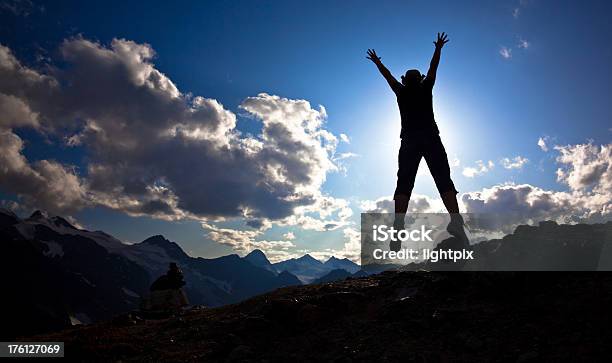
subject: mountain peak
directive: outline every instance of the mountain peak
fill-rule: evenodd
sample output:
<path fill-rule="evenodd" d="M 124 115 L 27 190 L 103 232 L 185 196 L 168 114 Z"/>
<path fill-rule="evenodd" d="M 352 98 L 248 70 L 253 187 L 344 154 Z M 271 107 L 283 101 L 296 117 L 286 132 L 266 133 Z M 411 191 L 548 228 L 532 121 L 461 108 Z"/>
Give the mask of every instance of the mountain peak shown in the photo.
<path fill-rule="evenodd" d="M 47 213 L 40 210 L 36 210 L 36 211 L 32 213 L 28 219 L 33 220 L 37 220 L 44 219 L 48 218 L 48 217 Z"/>
<path fill-rule="evenodd" d="M 18 216 L 13 212 L 10 210 L 4 208 L 0 208 L 0 227 L 3 227 L 13 225 L 19 222 L 20 220 Z"/>
<path fill-rule="evenodd" d="M 182 260 L 189 257 L 178 244 L 167 239 L 162 235 L 155 235 L 148 238 L 141 242 L 141 244 L 146 245 L 156 246 L 162 248 L 168 255 L 170 257 L 178 260 Z"/>
<path fill-rule="evenodd" d="M 169 243 L 170 241 L 166 239 L 163 235 L 156 235 L 149 237 L 140 243 L 149 244 L 156 244 L 156 245 Z"/>
<path fill-rule="evenodd" d="M 76 227 L 75 227 L 65 219 L 61 217 L 57 216 L 56 216 L 52 218 L 51 219 L 56 226 L 60 227 L 64 227 L 74 229 L 76 229 Z"/>
<path fill-rule="evenodd" d="M 0 214 L 2 214 L 13 217 L 17 218 L 17 216 L 12 210 L 5 208 L 0 208 Z"/>
<path fill-rule="evenodd" d="M 322 262 L 313 257 L 309 254 L 306 254 L 301 257 L 297 258 L 298 261 L 313 262 L 320 263 Z"/>
<path fill-rule="evenodd" d="M 266 266 L 271 264 L 264 252 L 258 249 L 255 249 L 245 256 L 244 259 L 252 263 L 253 265 L 261 267 Z"/>
<path fill-rule="evenodd" d="M 262 257 L 266 257 L 266 256 L 263 251 L 262 251 L 259 249 L 255 249 L 252 251 L 244 257 L 253 256 Z"/>
<path fill-rule="evenodd" d="M 346 258 L 341 259 L 334 256 L 331 256 L 324 264 L 325 267 L 332 269 L 343 269 L 351 273 L 358 271 L 360 267 L 352 261 Z"/>
<path fill-rule="evenodd" d="M 64 218 L 59 216 L 49 217 L 48 213 L 40 210 L 37 210 L 31 214 L 26 220 L 32 222 L 44 224 L 52 228 L 54 227 L 52 226 L 73 229 L 78 229 L 74 226 Z"/>

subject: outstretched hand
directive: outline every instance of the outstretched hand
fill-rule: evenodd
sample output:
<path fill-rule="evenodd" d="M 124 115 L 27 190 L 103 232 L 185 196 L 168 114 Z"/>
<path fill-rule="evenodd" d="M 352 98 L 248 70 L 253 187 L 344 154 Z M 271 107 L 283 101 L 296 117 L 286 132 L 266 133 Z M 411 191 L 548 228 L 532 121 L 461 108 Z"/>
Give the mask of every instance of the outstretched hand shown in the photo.
<path fill-rule="evenodd" d="M 376 64 L 380 63 L 381 62 L 381 58 L 377 56 L 377 55 L 374 49 L 368 49 L 367 54 L 369 55 L 365 58 L 369 59 Z"/>
<path fill-rule="evenodd" d="M 433 42 L 435 46 L 435 47 L 440 49 L 449 41 L 445 32 L 442 32 L 442 34 L 438 33 L 437 36 L 437 40 Z"/>

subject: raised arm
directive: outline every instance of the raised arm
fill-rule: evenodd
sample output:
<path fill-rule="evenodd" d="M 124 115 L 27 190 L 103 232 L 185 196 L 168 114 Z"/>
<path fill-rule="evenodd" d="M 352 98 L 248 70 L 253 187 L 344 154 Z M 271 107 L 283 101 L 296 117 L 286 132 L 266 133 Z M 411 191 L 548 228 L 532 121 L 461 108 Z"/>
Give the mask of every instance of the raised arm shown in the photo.
<path fill-rule="evenodd" d="M 430 81 L 432 85 L 435 83 L 436 75 L 438 66 L 440 61 L 441 51 L 442 48 L 448 41 L 447 35 L 443 32 L 442 34 L 438 33 L 436 42 L 434 40 L 435 49 L 426 78 L 426 79 Z"/>
<path fill-rule="evenodd" d="M 367 53 L 368 55 L 366 58 L 371 60 L 377 67 L 379 71 L 387 81 L 392 90 L 395 92 L 401 87 L 401 83 L 396 80 L 391 73 L 382 63 L 380 57 L 378 57 L 374 49 L 368 49 Z"/>

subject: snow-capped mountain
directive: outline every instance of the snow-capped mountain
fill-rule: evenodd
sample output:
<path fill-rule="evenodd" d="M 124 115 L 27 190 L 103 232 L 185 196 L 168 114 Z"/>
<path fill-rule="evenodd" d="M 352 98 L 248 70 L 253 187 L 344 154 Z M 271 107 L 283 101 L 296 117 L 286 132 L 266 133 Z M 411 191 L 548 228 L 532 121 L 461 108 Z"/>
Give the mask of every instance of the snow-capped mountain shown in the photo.
<path fill-rule="evenodd" d="M 185 289 L 191 303 L 195 305 L 217 306 L 240 301 L 249 297 L 282 287 L 302 283 L 290 273 L 279 274 L 257 266 L 237 255 L 231 255 L 213 259 L 195 258 L 188 255 L 177 244 L 157 235 L 135 244 L 125 244 L 105 232 L 79 229 L 62 217 L 50 217 L 38 211 L 27 218 L 21 219 L 12 212 L 2 209 L 0 213 L 0 281 L 11 294 L 10 308 L 2 312 L 3 327 L 17 335 L 21 332 L 17 326 L 26 327 L 27 333 L 52 329 L 79 322 L 86 323 L 110 317 L 137 307 L 141 296 L 147 293 L 150 285 L 154 279 L 166 272 L 169 262 L 177 262 L 184 273 L 187 284 Z"/>
<path fill-rule="evenodd" d="M 324 263 L 316 259 L 310 255 L 307 254 L 299 258 L 295 258 L 273 264 L 271 265 L 277 272 L 287 271 L 298 277 L 303 283 L 310 283 L 321 277 L 326 275 L 333 270 L 338 269 L 344 270 L 352 274 L 360 269 L 359 265 L 347 259 L 339 259 L 332 256 L 329 260 Z"/>
<path fill-rule="evenodd" d="M 89 323 L 137 308 L 142 295 L 147 293 L 152 281 L 166 272 L 170 262 L 176 262 L 184 272 L 186 284 L 185 290 L 192 305 L 218 306 L 235 302 L 282 287 L 311 282 L 338 268 L 352 273 L 360 268 L 353 262 L 332 257 L 325 264 L 309 255 L 272 264 L 261 250 L 256 250 L 242 258 L 235 254 L 211 259 L 190 257 L 178 244 L 156 234 L 136 244 L 127 244 L 102 231 L 89 231 L 78 227 L 64 218 L 37 211 L 27 218 L 21 218 L 8 210 L 0 208 L 0 281 L 11 293 L 11 307 L 1 314 L 6 328 L 19 335 L 20 331 L 16 326 L 27 327 L 23 332 L 28 333 L 53 329 L 76 323 Z"/>

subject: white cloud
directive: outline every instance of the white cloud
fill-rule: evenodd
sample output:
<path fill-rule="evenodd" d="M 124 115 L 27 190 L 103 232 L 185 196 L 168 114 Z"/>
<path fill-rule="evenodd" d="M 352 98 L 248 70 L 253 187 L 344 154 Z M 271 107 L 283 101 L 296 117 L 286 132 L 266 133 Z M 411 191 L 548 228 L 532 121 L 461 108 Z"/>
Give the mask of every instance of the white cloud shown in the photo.
<path fill-rule="evenodd" d="M 3 113 L 0 119 L 0 128 L 4 128 L 25 127 L 29 126 L 34 128 L 38 127 L 38 114 L 32 111 L 28 105 L 21 99 L 12 95 L 7 95 L 0 92 L 0 109 Z"/>
<path fill-rule="evenodd" d="M 521 8 L 518 7 L 514 8 L 512 12 L 512 16 L 516 19 L 520 16 L 520 9 Z"/>
<path fill-rule="evenodd" d="M 507 233 L 514 226 L 549 219 L 563 223 L 574 222 L 599 222 L 612 219 L 612 144 L 596 146 L 590 143 L 554 147 L 560 154 L 555 160 L 562 165 L 557 171 L 557 178 L 559 182 L 566 184 L 571 188 L 569 192 L 547 190 L 528 184 L 518 184 L 507 183 L 464 194 L 461 199 L 468 213 L 498 213 L 502 218 Z"/>
<path fill-rule="evenodd" d="M 592 189 L 594 193 L 604 195 L 612 199 L 612 144 L 602 145 L 595 145 L 591 143 L 581 144 L 561 146 L 554 146 L 555 150 L 559 151 L 561 155 L 556 158 L 557 162 L 563 165 L 557 171 L 557 180 L 568 185 L 573 191 L 586 191 Z"/>
<path fill-rule="evenodd" d="M 351 152 L 347 152 L 343 153 L 338 153 L 334 160 L 341 160 L 355 157 L 359 156 L 358 154 Z"/>
<path fill-rule="evenodd" d="M 348 201 L 344 199 L 327 196 L 317 195 L 311 205 L 296 207 L 292 215 L 276 222 L 279 226 L 297 226 L 305 230 L 322 231 L 329 231 L 338 229 L 347 226 L 351 224 L 350 219 L 353 215 L 353 211 L 350 207 Z"/>
<path fill-rule="evenodd" d="M 69 166 L 65 166 L 53 161 L 43 160 L 30 164 L 21 152 L 24 146 L 22 139 L 11 131 L 0 129 L 0 146 L 3 150 L 0 154 L 0 185 L 3 190 L 9 190 L 21 197 L 24 203 L 30 205 L 35 204 L 44 209 L 50 209 L 67 213 L 83 207 L 87 204 L 86 199 L 86 191 L 82 182 Z"/>
<path fill-rule="evenodd" d="M 368 213 L 394 213 L 394 201 L 392 196 L 388 196 L 386 197 L 382 197 L 375 200 L 364 200 L 360 202 L 360 208 L 363 212 Z"/>
<path fill-rule="evenodd" d="M 459 201 L 461 212 L 479 214 L 486 225 L 478 226 L 486 230 L 510 233 L 520 224 L 531 224 L 544 220 L 554 220 L 560 223 L 599 223 L 612 220 L 612 144 L 596 146 L 590 143 L 554 147 L 561 155 L 555 160 L 562 165 L 558 172 L 558 181 L 568 185 L 571 190 L 565 191 L 548 190 L 529 184 L 504 183 L 461 194 Z M 417 213 L 423 212 L 430 213 L 444 212 L 443 204 L 439 200 L 423 196 L 416 196 L 410 203 L 414 206 L 410 212 Z M 390 196 L 375 200 L 362 202 L 361 207 L 364 211 L 393 213 L 393 201 Z"/>
<path fill-rule="evenodd" d="M 499 51 L 499 54 L 505 59 L 510 59 L 512 56 L 512 49 L 504 46 L 502 46 Z"/>
<path fill-rule="evenodd" d="M 521 38 L 519 39 L 518 48 L 522 49 L 526 49 L 530 47 L 530 43 L 526 40 Z"/>
<path fill-rule="evenodd" d="M 237 252 L 244 255 L 256 249 L 260 249 L 275 263 L 277 260 L 284 259 L 293 254 L 288 250 L 296 246 L 290 240 L 272 240 L 258 239 L 263 233 L 257 230 L 239 230 L 227 228 L 223 228 L 205 222 L 201 224 L 207 232 L 208 237 L 212 240 L 216 242 L 230 247 Z"/>
<path fill-rule="evenodd" d="M 350 143 L 350 139 L 349 138 L 346 134 L 342 133 L 339 136 L 341 141 L 346 143 Z"/>
<path fill-rule="evenodd" d="M 360 263 L 361 243 L 361 235 L 359 231 L 353 228 L 346 228 L 343 230 L 344 240 L 343 248 L 337 249 L 329 248 L 321 250 L 309 250 L 309 249 L 298 251 L 302 253 L 308 253 L 313 257 L 321 261 L 324 261 L 328 259 L 332 256 L 339 258 L 347 258 L 356 263 Z"/>
<path fill-rule="evenodd" d="M 296 238 L 293 232 L 288 232 L 284 234 L 283 233 L 283 238 L 285 238 L 287 240 L 294 240 Z"/>
<path fill-rule="evenodd" d="M 461 163 L 460 164 L 460 159 L 457 157 L 455 157 L 451 160 L 450 165 L 452 167 L 459 167 Z"/>
<path fill-rule="evenodd" d="M 444 212 L 445 208 L 443 202 L 438 198 L 432 198 L 426 195 L 414 194 L 411 197 L 408 207 L 408 213 L 433 213 Z M 394 213 L 394 201 L 392 196 L 388 196 L 386 197 L 382 197 L 375 200 L 367 200 L 361 201 L 360 206 L 361 210 L 365 213 Z"/>
<path fill-rule="evenodd" d="M 547 144 L 548 137 L 544 136 L 546 137 L 540 137 L 538 140 L 537 144 L 540 148 L 542 151 L 547 152 L 549 151 L 549 148 Z"/>
<path fill-rule="evenodd" d="M 600 222 L 612 219 L 612 200 L 610 194 L 605 195 L 589 193 L 569 192 L 563 192 L 547 190 L 528 184 L 520 184 L 506 183 L 483 189 L 479 191 L 462 194 L 461 200 L 466 212 L 483 214 L 486 219 L 495 224 L 488 226 L 489 230 L 499 229 L 509 234 L 517 226 L 521 224 L 531 224 L 544 220 L 554 220 L 560 223 L 593 222 Z"/>
<path fill-rule="evenodd" d="M 501 163 L 504 168 L 509 169 L 521 169 L 525 164 L 529 162 L 530 161 L 526 158 L 519 156 L 517 156 L 511 159 L 506 157 L 501 159 Z"/>
<path fill-rule="evenodd" d="M 476 167 L 465 167 L 462 172 L 463 175 L 469 178 L 472 178 L 477 176 L 482 175 L 488 172 L 494 167 L 494 163 L 490 160 L 486 163 L 481 160 L 477 160 L 479 161 L 476 161 Z"/>
<path fill-rule="evenodd" d="M 314 225 L 318 228 L 340 228 L 348 217 L 347 206 L 337 199 L 332 204 L 320 190 L 328 173 L 342 170 L 340 161 L 352 157 L 351 153 L 336 155 L 337 137 L 325 128 L 327 114 L 323 106 L 314 109 L 307 100 L 293 100 L 263 93 L 246 99 L 239 107 L 261 124 L 261 135 L 243 137 L 236 128 L 236 116 L 216 100 L 181 92 L 171 80 L 151 63 L 155 53 L 151 45 L 115 38 L 109 47 L 78 37 L 65 40 L 58 51 L 68 67 L 45 75 L 22 65 L 8 48 L 0 46 L 0 124 L 2 148 L 8 150 L 0 160 L 0 169 L 4 174 L 0 184 L 5 192 L 19 194 L 26 203 L 58 213 L 91 205 L 101 205 L 133 215 L 144 215 L 173 220 L 184 218 L 215 220 L 221 218 L 244 218 L 255 228 L 268 229 L 271 221 L 281 221 L 286 224 Z M 79 145 L 87 150 L 89 163 L 79 175 L 72 167 L 44 159 L 31 165 L 22 153 L 23 142 L 12 130 L 20 127 L 32 127 L 50 138 L 63 141 L 69 146 Z"/>
<path fill-rule="evenodd" d="M 544 220 L 554 220 L 560 223 L 593 222 L 600 222 L 612 220 L 612 193 L 580 192 L 573 191 L 567 192 L 547 190 L 528 184 L 503 183 L 475 191 L 464 193 L 459 197 L 459 203 L 462 213 L 471 213 L 479 215 L 480 228 L 490 231 L 502 231 L 510 234 L 516 226 L 523 224 L 532 224 Z M 409 209 L 409 213 L 445 213 L 443 203 L 437 199 L 424 196 L 417 196 L 414 201 L 414 207 Z M 366 201 L 362 203 L 362 209 L 367 212 L 392 213 L 392 201 L 389 196 L 372 201 Z"/>
<path fill-rule="evenodd" d="M 466 193 L 461 196 L 461 200 L 466 212 L 482 214 L 492 225 L 488 226 L 489 230 L 500 229 L 509 234 L 518 224 L 527 224 L 542 220 L 555 220 L 575 215 L 581 210 L 575 205 L 573 197 L 570 193 L 549 191 L 527 184 L 517 184 L 508 183 L 486 188 L 479 191 Z"/>

